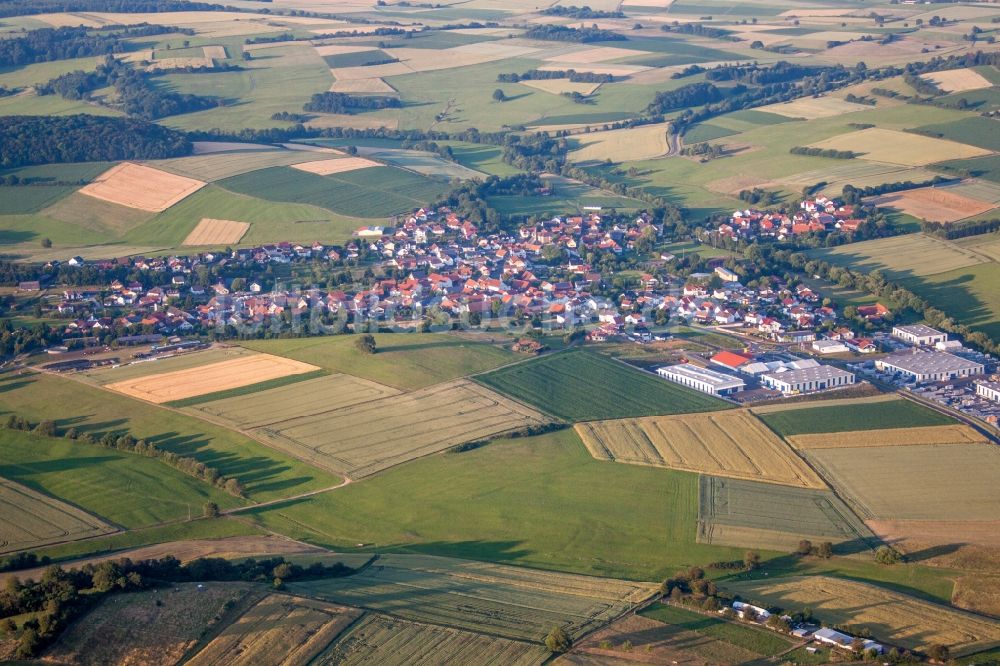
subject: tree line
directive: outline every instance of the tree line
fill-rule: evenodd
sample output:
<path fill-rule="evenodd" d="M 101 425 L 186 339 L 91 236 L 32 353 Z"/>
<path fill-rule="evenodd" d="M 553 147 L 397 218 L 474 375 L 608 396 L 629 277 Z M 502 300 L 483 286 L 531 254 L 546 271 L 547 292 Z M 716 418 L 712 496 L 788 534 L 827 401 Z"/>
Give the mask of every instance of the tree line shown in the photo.
<path fill-rule="evenodd" d="M 858 187 L 847 183 L 842 189 L 841 198 L 846 204 L 856 204 L 861 203 L 862 199 L 867 197 L 937 185 L 955 180 L 941 176 L 935 176 L 932 178 L 921 182 L 905 181 L 900 181 L 872 186 Z"/>
<path fill-rule="evenodd" d="M 314 93 L 309 101 L 303 107 L 303 111 L 344 114 L 352 114 L 357 112 L 390 108 L 399 108 L 403 105 L 397 97 L 379 96 L 357 96 L 334 92 Z"/>
<path fill-rule="evenodd" d="M 707 26 L 700 23 L 687 23 L 683 24 L 678 23 L 674 24 L 665 24 L 661 26 L 661 31 L 720 39 L 724 39 L 730 41 L 742 41 L 731 33 L 731 31 L 715 27 Z"/>
<path fill-rule="evenodd" d="M 816 147 L 800 146 L 793 146 L 789 151 L 791 154 L 823 157 L 835 159 L 853 159 L 857 157 L 862 153 L 846 150 L 824 149 Z"/>
<path fill-rule="evenodd" d="M 565 70 L 544 70 L 532 69 L 522 73 L 502 73 L 497 76 L 497 81 L 507 83 L 517 83 L 523 80 L 544 80 L 568 78 L 572 82 L 601 83 L 610 83 L 616 80 L 613 75 L 594 72 L 579 72 L 573 69 Z"/>
<path fill-rule="evenodd" d="M 184 133 L 155 124 L 128 118 L 103 117 L 81 114 L 68 116 L 0 116 L 0 133 L 4 138 L 3 151 L 0 151 L 0 166 L 7 168 L 35 164 L 73 162 L 160 159 L 189 155 L 192 151 L 192 143 Z"/>
<path fill-rule="evenodd" d="M 943 223 L 923 220 L 921 224 L 921 231 L 928 234 L 947 240 L 952 240 L 965 237 L 990 233 L 1000 230 L 1000 218 L 991 218 L 993 219 Z"/>
<path fill-rule="evenodd" d="M 281 557 L 232 561 L 219 558 L 199 558 L 183 565 L 176 557 L 168 556 L 163 558 L 134 561 L 128 558 L 86 564 L 68 571 L 55 564 L 46 568 L 38 581 L 11 579 L 0 593 L 0 616 L 6 632 L 19 631 L 16 655 L 20 660 L 35 657 L 75 620 L 112 594 L 150 589 L 186 582 L 238 581 L 267 583 L 280 590 L 287 581 L 340 577 L 352 574 L 356 570 L 339 562 L 327 566 L 317 562 L 305 567 L 287 561 Z M 14 616 L 33 614 L 18 627 Z"/>
<path fill-rule="evenodd" d="M 609 41 L 624 41 L 628 39 L 623 35 L 613 31 L 590 27 L 578 28 L 560 25 L 553 25 L 541 24 L 529 28 L 524 34 L 524 38 L 580 43 L 585 43 Z"/>
<path fill-rule="evenodd" d="M 565 17 L 577 19 L 594 19 L 625 18 L 625 14 L 620 11 L 595 10 L 588 6 L 579 7 L 574 5 L 570 6 L 558 6 L 550 7 L 541 10 L 540 13 L 544 15 Z"/>
<path fill-rule="evenodd" d="M 128 40 L 137 37 L 144 37 L 179 32 L 193 35 L 193 31 L 175 27 L 141 24 L 134 26 L 116 26 L 97 29 L 81 27 L 44 28 L 30 31 L 22 36 L 0 40 L 0 67 L 17 67 L 35 63 L 77 58 L 108 55 L 133 50 L 136 46 Z"/>
<path fill-rule="evenodd" d="M 55 422 L 51 420 L 44 420 L 34 425 L 24 418 L 11 413 L 3 425 L 7 429 L 28 432 L 41 436 L 52 438 L 60 437 L 85 444 L 101 446 L 105 448 L 132 453 L 156 459 L 188 475 L 210 484 L 236 497 L 244 498 L 244 489 L 238 479 L 222 475 L 216 468 L 210 467 L 192 457 L 180 456 L 175 453 L 160 448 L 145 439 L 137 439 L 127 432 L 121 433 L 108 432 L 98 438 L 88 433 L 80 433 L 77 429 L 72 427 L 60 432 Z"/>

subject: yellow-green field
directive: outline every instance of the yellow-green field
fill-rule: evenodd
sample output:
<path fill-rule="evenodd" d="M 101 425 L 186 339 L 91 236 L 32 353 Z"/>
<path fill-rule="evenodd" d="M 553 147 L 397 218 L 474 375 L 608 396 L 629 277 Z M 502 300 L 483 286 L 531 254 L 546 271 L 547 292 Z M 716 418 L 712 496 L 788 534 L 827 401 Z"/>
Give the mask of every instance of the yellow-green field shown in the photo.
<path fill-rule="evenodd" d="M 859 154 L 866 160 L 909 166 L 920 166 L 952 159 L 962 159 L 987 155 L 991 151 L 959 143 L 910 133 L 878 128 L 870 128 L 846 134 L 842 134 L 829 139 L 811 144 L 811 147 L 841 151 L 851 151 Z"/>
<path fill-rule="evenodd" d="M 655 585 L 519 568 L 464 560 L 417 555 L 384 555 L 368 567 L 352 576 L 289 584 L 290 591 L 376 611 L 383 611 L 406 619 L 483 632 L 511 639 L 539 643 L 553 626 L 562 626 L 569 635 L 578 636 L 625 612 L 629 607 L 651 597 Z"/>
<path fill-rule="evenodd" d="M 744 479 L 765 481 L 807 488 L 826 489 L 825 484 L 784 442 L 746 410 L 667 417 L 654 417 L 578 423 L 575 427 L 594 458 L 634 464 L 643 464 Z"/>
<path fill-rule="evenodd" d="M 470 381 L 459 380 L 408 393 L 384 398 L 341 408 L 335 411 L 298 417 L 258 428 L 254 431 L 258 438 L 276 448 L 320 467 L 355 477 L 366 476 L 403 462 L 441 451 L 459 444 L 491 438 L 513 430 L 541 425 L 547 420 L 538 412 Z"/>

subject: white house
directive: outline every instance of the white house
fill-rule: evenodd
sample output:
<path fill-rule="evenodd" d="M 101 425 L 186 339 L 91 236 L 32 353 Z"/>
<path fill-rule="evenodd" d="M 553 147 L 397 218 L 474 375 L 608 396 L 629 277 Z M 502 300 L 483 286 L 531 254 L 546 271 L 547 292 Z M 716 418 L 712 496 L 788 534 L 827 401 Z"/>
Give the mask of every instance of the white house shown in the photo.
<path fill-rule="evenodd" d="M 833 340 L 816 340 L 812 342 L 812 348 L 819 353 L 824 354 L 831 354 L 848 352 L 849 348 L 842 342 Z"/>

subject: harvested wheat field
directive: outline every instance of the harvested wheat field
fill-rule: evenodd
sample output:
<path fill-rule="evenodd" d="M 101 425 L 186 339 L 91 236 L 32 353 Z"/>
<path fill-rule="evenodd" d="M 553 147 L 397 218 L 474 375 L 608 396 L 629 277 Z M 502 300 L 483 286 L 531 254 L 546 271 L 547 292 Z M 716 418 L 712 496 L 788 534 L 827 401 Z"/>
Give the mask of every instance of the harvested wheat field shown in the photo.
<path fill-rule="evenodd" d="M 811 144 L 810 147 L 843 151 L 852 151 L 859 154 L 866 160 L 911 166 L 920 166 L 942 161 L 975 157 L 991 154 L 990 151 L 965 144 L 906 132 L 877 128 L 870 128 L 836 136 L 826 140 Z"/>
<path fill-rule="evenodd" d="M 746 410 L 724 412 L 586 422 L 574 426 L 594 458 L 633 464 L 648 465 L 748 480 L 763 481 L 806 488 L 826 489 L 826 485 L 785 443 Z"/>
<path fill-rule="evenodd" d="M 181 245 L 188 246 L 221 245 L 235 244 L 239 242 L 250 228 L 250 223 L 208 218 L 203 218 L 184 240 Z"/>
<path fill-rule="evenodd" d="M 107 389 L 157 404 L 194 397 L 251 385 L 279 378 L 316 371 L 319 367 L 282 357 L 265 354 L 253 354 L 243 357 L 178 371 L 150 375 L 105 385 Z"/>
<path fill-rule="evenodd" d="M 936 643 L 950 646 L 953 656 L 980 650 L 1000 640 L 1000 622 L 976 616 L 868 584 L 822 576 L 806 576 L 771 580 L 727 581 L 724 587 L 729 591 L 741 594 L 745 599 L 794 611 L 809 607 L 818 619 L 829 624 L 851 624 L 868 626 L 874 637 L 910 649 L 925 650 Z"/>
<path fill-rule="evenodd" d="M 941 187 L 927 187 L 882 195 L 874 198 L 869 201 L 878 207 L 890 207 L 922 220 L 941 222 L 953 222 L 984 213 L 996 208 L 996 204 L 967 197 Z"/>
<path fill-rule="evenodd" d="M 204 57 L 208 59 L 226 59 L 228 56 L 225 45 L 211 45 L 209 46 L 204 46 L 203 51 Z"/>
<path fill-rule="evenodd" d="M 338 80 L 333 83 L 329 90 L 330 92 L 355 93 L 395 94 L 398 91 L 381 78 L 364 78 L 365 79 L 342 80 Z"/>
<path fill-rule="evenodd" d="M 866 520 L 995 520 L 1000 513 L 1000 448 L 986 444 L 951 444 L 945 445 L 873 446 L 862 449 L 852 448 L 807 449 L 802 452 L 812 465 L 852 507 L 859 516 Z"/>
<path fill-rule="evenodd" d="M 273 427 L 300 417 L 317 415 L 332 412 L 345 407 L 377 400 L 399 394 L 397 389 L 346 374 L 334 374 L 266 390 L 249 395 L 237 396 L 203 403 L 193 406 L 202 416 L 234 428 L 246 428 Z"/>
<path fill-rule="evenodd" d="M 857 448 L 891 446 L 936 445 L 988 443 L 986 437 L 968 425 L 954 424 L 950 425 L 845 432 L 793 435 L 785 438 L 796 449 Z"/>
<path fill-rule="evenodd" d="M 769 112 L 792 118 L 803 118 L 809 120 L 836 116 L 844 114 L 869 110 L 873 107 L 853 103 L 833 97 L 825 97 L 813 98 L 799 98 L 786 103 L 781 103 L 760 107 L 759 111 Z"/>
<path fill-rule="evenodd" d="M 337 44 L 314 45 L 316 53 L 322 57 L 336 55 L 373 51 L 377 51 L 378 47 L 367 45 Z"/>
<path fill-rule="evenodd" d="M 569 153 L 569 158 L 575 162 L 602 161 L 609 159 L 615 162 L 650 159 L 664 156 L 670 151 L 667 138 L 669 126 L 668 122 L 632 128 L 598 132 L 584 135 L 578 139 L 580 147 Z"/>
<path fill-rule="evenodd" d="M 950 93 L 988 88 L 992 86 L 991 82 L 973 69 L 963 68 L 964 69 L 949 70 L 925 74 L 920 77 L 935 84 L 940 89 Z"/>
<path fill-rule="evenodd" d="M 565 79 L 556 79 L 522 80 L 520 83 L 531 88 L 557 95 L 568 93 L 578 93 L 584 95 L 591 95 L 602 85 L 599 83 L 575 82 Z"/>
<path fill-rule="evenodd" d="M 614 47 L 594 47 L 567 53 L 562 53 L 545 58 L 546 61 L 554 61 L 579 64 L 589 64 L 600 63 L 635 56 L 650 55 L 644 51 Z"/>
<path fill-rule="evenodd" d="M 534 666 L 544 662 L 552 655 L 544 647 L 534 644 L 459 630 L 453 628 L 413 622 L 390 616 L 370 613 L 339 638 L 312 662 L 312 666 L 354 666 L 384 664 L 491 664 L 510 666 Z"/>
<path fill-rule="evenodd" d="M 319 601 L 278 594 L 272 594 L 259 601 L 186 663 L 192 666 L 207 666 L 217 664 L 235 665 L 278 664 L 285 666 L 304 666 L 325 649 L 332 640 L 362 615 L 364 611 L 336 606 Z"/>
<path fill-rule="evenodd" d="M 360 157 L 344 157 L 342 158 L 330 159 L 314 161 L 309 161 L 291 165 L 293 168 L 310 173 L 323 176 L 353 171 L 371 167 L 383 166 L 380 163 Z"/>
<path fill-rule="evenodd" d="M 113 533 L 117 529 L 87 512 L 9 480 L 0 478 L 0 554 Z"/>
<path fill-rule="evenodd" d="M 150 167 L 129 162 L 123 162 L 100 175 L 96 180 L 80 189 L 80 193 L 93 198 L 128 207 L 153 212 L 162 212 L 206 185 L 203 181 L 172 174 Z"/>
<path fill-rule="evenodd" d="M 463 379 L 411 392 L 286 421 L 253 431 L 261 440 L 280 450 L 324 468 L 358 477 L 366 476 L 403 462 L 438 452 L 463 443 L 485 439 L 516 429 L 540 425 L 547 421 L 540 413 L 477 384 Z"/>
<path fill-rule="evenodd" d="M 971 611 L 1000 617 L 1000 576 L 977 574 L 975 575 L 961 576 L 955 582 L 955 586 L 951 600 L 953 605 Z"/>
<path fill-rule="evenodd" d="M 265 587 L 249 583 L 211 582 L 200 586 L 195 583 L 180 583 L 161 588 L 126 594 L 107 595 L 100 600 L 95 607 L 70 625 L 59 637 L 53 646 L 44 652 L 44 660 L 61 664 L 76 664 L 84 666 L 103 666 L 110 664 L 178 664 L 190 649 L 207 633 L 236 617 L 266 594 Z"/>

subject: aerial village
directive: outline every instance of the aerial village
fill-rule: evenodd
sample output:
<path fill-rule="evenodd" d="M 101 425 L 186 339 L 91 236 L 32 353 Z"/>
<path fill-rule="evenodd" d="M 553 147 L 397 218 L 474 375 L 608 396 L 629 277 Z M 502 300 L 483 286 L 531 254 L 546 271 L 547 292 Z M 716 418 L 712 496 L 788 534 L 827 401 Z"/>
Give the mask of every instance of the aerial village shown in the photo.
<path fill-rule="evenodd" d="M 650 369 L 665 380 L 742 403 L 847 388 L 865 380 L 908 389 L 995 423 L 1000 413 L 1000 382 L 995 381 L 996 360 L 924 325 L 895 325 L 891 310 L 880 303 L 856 306 L 853 320 L 839 306 L 802 282 L 791 284 L 781 274 L 768 275 L 744 285 L 738 262 L 715 256 L 678 271 L 679 257 L 668 251 L 650 252 L 663 230 L 644 214 L 624 222 L 607 222 L 597 210 L 520 225 L 515 234 L 480 234 L 476 226 L 447 210 L 419 210 L 401 219 L 396 227 L 362 227 L 345 246 L 281 243 L 184 256 L 132 257 L 88 263 L 78 256 L 68 259 L 68 267 L 90 267 L 101 275 L 127 273 L 145 280 L 113 279 L 101 289 L 67 289 L 45 301 L 48 314 L 65 320 L 62 343 L 48 349 L 53 355 L 98 345 L 143 344 L 192 335 L 262 337 L 295 329 L 312 334 L 365 330 L 444 330 L 465 327 L 512 334 L 517 351 L 543 351 L 542 334 L 564 333 L 592 343 L 630 343 L 646 345 L 669 340 L 679 326 L 711 329 L 735 337 L 742 349 L 678 355 L 675 362 Z M 744 238 L 855 228 L 854 208 L 822 197 L 804 201 L 794 215 L 748 210 L 736 211 L 718 232 Z M 654 258 L 625 280 L 602 257 L 635 255 L 640 247 Z M 292 267 L 317 265 L 342 272 L 324 288 L 303 285 Z M 45 289 L 45 276 L 19 284 L 25 293 Z"/>

